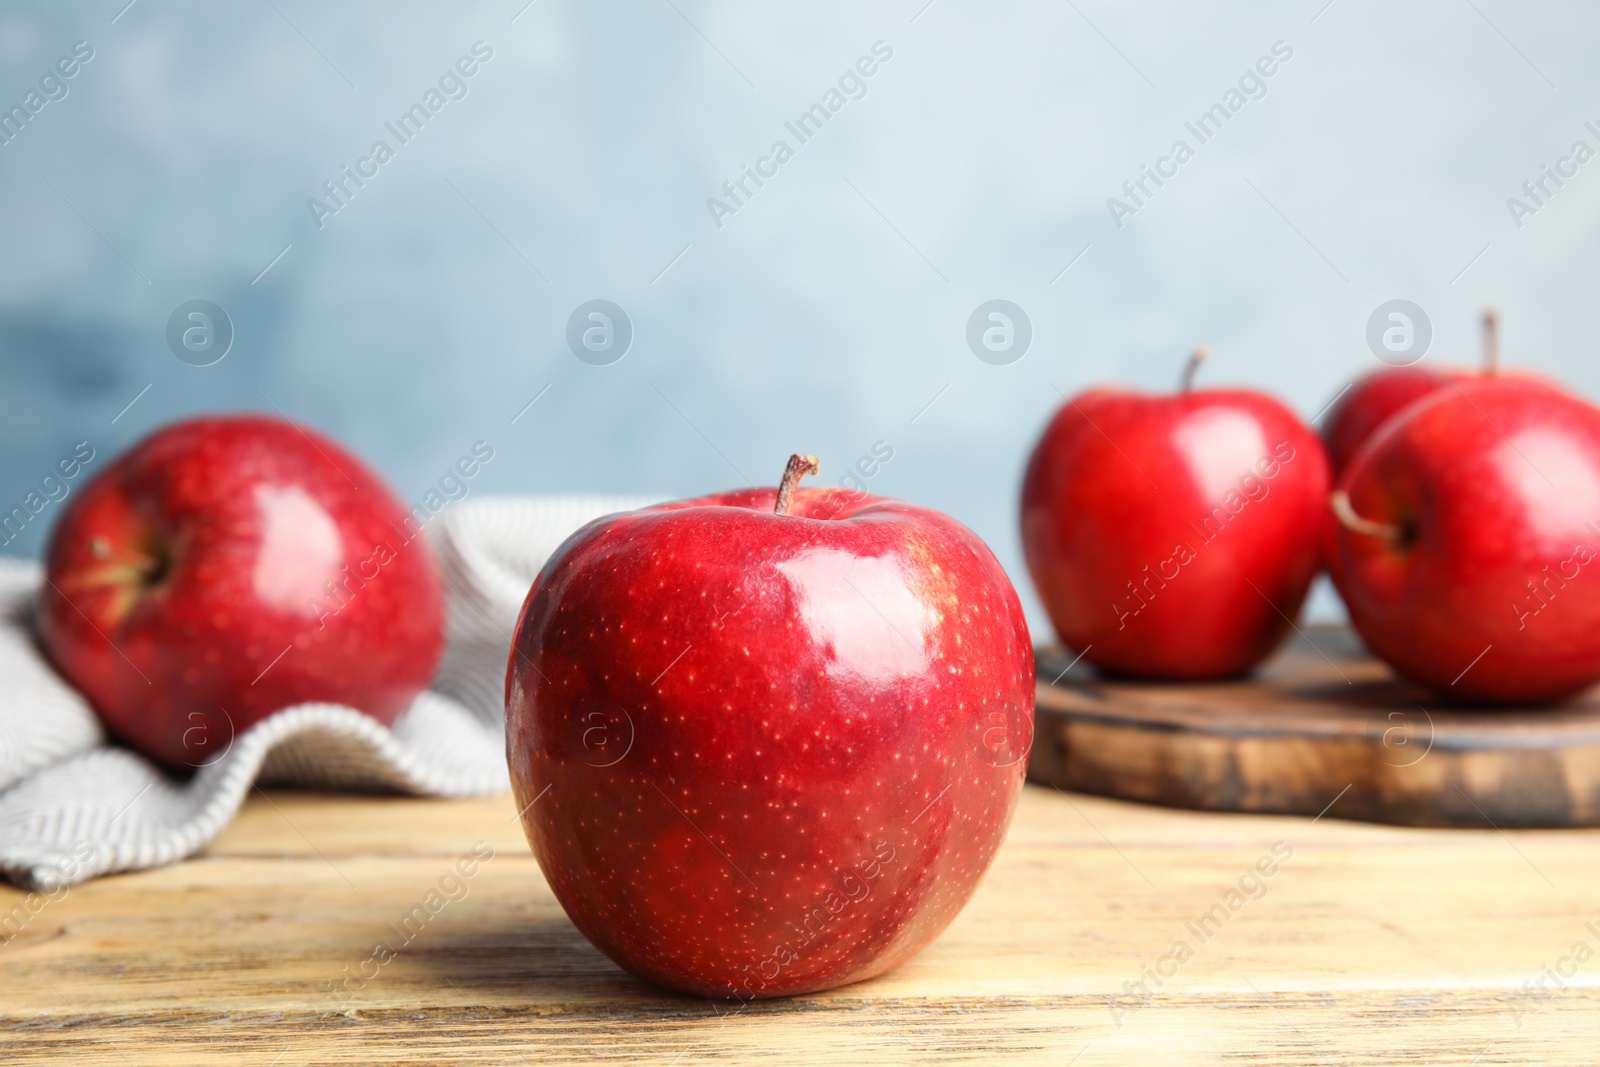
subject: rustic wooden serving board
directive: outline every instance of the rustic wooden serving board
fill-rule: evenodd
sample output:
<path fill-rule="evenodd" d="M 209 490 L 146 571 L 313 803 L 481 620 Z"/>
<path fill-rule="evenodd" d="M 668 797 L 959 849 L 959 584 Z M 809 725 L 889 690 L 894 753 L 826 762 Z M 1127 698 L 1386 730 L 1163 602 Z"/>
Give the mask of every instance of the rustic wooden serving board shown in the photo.
<path fill-rule="evenodd" d="M 1207 684 L 1162 684 L 1106 679 L 1055 649 L 1040 652 L 1035 738 L 1029 765 L 1030 778 L 1066 789 L 1185 808 L 1316 815 L 1420 826 L 1571 827 L 1600 825 L 1600 690 L 1561 707 L 1491 710 L 1452 707 L 1428 690 L 1402 682 L 1363 649 L 1349 630 L 1312 627 L 1297 635 L 1251 679 Z"/>

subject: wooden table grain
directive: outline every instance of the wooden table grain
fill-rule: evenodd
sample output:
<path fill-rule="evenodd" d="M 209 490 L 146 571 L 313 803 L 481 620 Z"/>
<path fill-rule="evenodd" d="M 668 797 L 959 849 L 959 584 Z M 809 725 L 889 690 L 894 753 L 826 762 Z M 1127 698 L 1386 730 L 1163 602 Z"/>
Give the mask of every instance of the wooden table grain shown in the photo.
<path fill-rule="evenodd" d="M 828 993 L 740 1007 L 662 993 L 631 978 L 590 947 L 565 919 L 525 845 L 508 796 L 461 802 L 258 791 L 214 846 L 193 861 L 85 884 L 40 907 L 0 949 L 0 1062 L 189 1065 L 695 1063 L 953 1063 L 1001 1058 L 1051 1064 L 1593 1064 L 1600 1009 L 1600 840 L 1595 831 L 1415 830 L 1305 817 L 1214 814 L 1156 808 L 1029 785 L 1002 852 L 974 900 L 932 948 L 891 975 Z M 2 889 L 0 913 L 28 904 L 22 892 Z M 378 943 L 400 946 L 390 959 L 373 954 Z"/>

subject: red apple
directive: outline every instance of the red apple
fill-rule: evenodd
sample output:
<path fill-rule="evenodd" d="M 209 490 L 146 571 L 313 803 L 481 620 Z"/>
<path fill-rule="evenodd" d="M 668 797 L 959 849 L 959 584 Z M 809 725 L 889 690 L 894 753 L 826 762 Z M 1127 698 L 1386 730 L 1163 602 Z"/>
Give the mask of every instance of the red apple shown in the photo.
<path fill-rule="evenodd" d="M 1329 410 L 1322 429 L 1333 479 L 1337 480 L 1361 446 L 1390 418 L 1413 402 L 1450 383 L 1473 380 L 1477 373 L 1455 365 L 1417 365 L 1384 367 L 1355 380 Z"/>
<path fill-rule="evenodd" d="M 70 501 L 49 543 L 38 621 L 45 650 L 66 678 L 88 697 L 110 729 L 133 747 L 169 765 L 199 766 L 220 756 L 240 732 L 272 712 L 303 701 L 347 704 L 390 723 L 429 681 L 442 646 L 442 594 L 435 562 L 402 504 L 369 469 L 333 442 L 280 418 L 242 415 L 190 419 L 157 431 L 123 453 Z"/>
<path fill-rule="evenodd" d="M 792 489 L 802 468 L 793 460 L 782 487 L 733 491 L 605 517 L 579 530 L 548 560 L 529 593 L 516 628 L 507 679 L 507 746 L 512 783 L 527 835 L 550 885 L 576 927 L 615 962 L 649 982 L 699 995 L 745 999 L 815 991 L 890 971 L 935 939 L 969 898 L 996 852 L 1021 788 L 1031 736 L 1034 674 L 1029 636 L 1018 599 L 996 559 L 977 536 L 946 515 L 910 504 L 845 490 Z"/>
<path fill-rule="evenodd" d="M 1600 408 L 1539 383 L 1501 379 L 1459 383 L 1415 403 L 1391 421 L 1356 454 L 1331 500 L 1338 521 L 1330 570 L 1354 625 L 1369 647 L 1402 674 L 1459 700 L 1501 703 L 1550 701 L 1575 693 L 1600 680 L 1600 577 L 1595 577 L 1600 541 Z"/>
<path fill-rule="evenodd" d="M 1528 372 L 1500 369 L 1498 354 L 1498 319 L 1490 309 L 1483 314 L 1484 356 L 1482 369 L 1437 364 L 1426 366 L 1419 364 L 1386 367 L 1368 374 L 1351 384 L 1330 409 L 1321 431 L 1327 450 L 1333 479 L 1336 483 L 1361 445 L 1389 419 L 1413 402 L 1449 384 L 1502 376 L 1509 380 L 1538 382 L 1554 388 L 1545 378 Z"/>
<path fill-rule="evenodd" d="M 1091 663 L 1114 672 L 1151 678 L 1202 679 L 1239 675 L 1255 665 L 1278 645 L 1300 607 L 1318 563 L 1317 533 L 1326 499 L 1328 478 L 1322 444 L 1294 413 L 1272 397 L 1248 390 L 1190 390 L 1188 380 L 1204 354 L 1201 349 L 1177 395 L 1150 395 L 1108 388 L 1095 388 L 1068 401 L 1049 423 L 1027 466 L 1020 505 L 1023 549 L 1035 586 L 1062 642 Z"/>

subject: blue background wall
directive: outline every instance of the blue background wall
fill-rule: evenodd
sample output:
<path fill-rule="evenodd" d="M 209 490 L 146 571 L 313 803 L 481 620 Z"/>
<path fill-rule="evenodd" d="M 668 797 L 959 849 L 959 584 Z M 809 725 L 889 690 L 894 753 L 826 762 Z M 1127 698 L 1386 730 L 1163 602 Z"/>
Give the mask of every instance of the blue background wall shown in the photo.
<path fill-rule="evenodd" d="M 1519 227 L 1506 201 L 1600 122 L 1599 10 L 1575 2 L 1520 6 L 1508 0 L 1277 2 L 1244 5 L 975 3 L 970 0 L 742 5 L 694 0 L 441 4 L 269 2 L 31 2 L 0 8 L 0 107 L 17 105 L 79 40 L 94 54 L 0 151 L 0 501 L 8 510 L 79 439 L 107 455 L 165 421 L 197 410 L 276 407 L 342 438 L 414 501 L 477 439 L 497 450 L 472 492 L 576 491 L 685 494 L 775 478 L 790 450 L 818 452 L 828 482 L 881 439 L 895 450 L 871 488 L 946 509 L 981 532 L 1027 592 L 1012 514 L 1022 461 L 1059 395 L 1107 378 L 1165 389 L 1196 340 L 1217 348 L 1205 378 L 1270 389 L 1310 419 L 1350 376 L 1378 365 L 1364 338 L 1369 315 L 1389 298 L 1415 300 L 1433 322 L 1431 358 L 1475 359 L 1479 307 L 1502 308 L 1506 356 L 1598 395 L 1600 161 L 1588 163 Z M 196 297 L 220 304 L 236 331 L 228 356 L 207 368 L 180 362 L 164 339 L 172 310 Z M 568 315 L 593 297 L 620 304 L 636 332 L 626 358 L 605 367 L 579 361 L 564 342 Z M 1020 304 L 1034 328 L 1027 354 L 1007 366 L 980 362 L 964 340 L 968 315 L 994 297 Z M 1205 145 L 1184 130 L 1280 40 L 1293 54 Z M 879 41 L 893 53 L 807 144 L 785 129 Z M 493 53 L 407 144 L 385 130 L 481 40 Z M 1181 137 L 1197 152 L 1119 228 L 1106 203 Z M 320 229 L 306 203 L 382 137 L 395 153 Z M 795 153 L 719 227 L 706 203 L 781 138 Z M 4 551 L 36 554 L 50 512 Z"/>

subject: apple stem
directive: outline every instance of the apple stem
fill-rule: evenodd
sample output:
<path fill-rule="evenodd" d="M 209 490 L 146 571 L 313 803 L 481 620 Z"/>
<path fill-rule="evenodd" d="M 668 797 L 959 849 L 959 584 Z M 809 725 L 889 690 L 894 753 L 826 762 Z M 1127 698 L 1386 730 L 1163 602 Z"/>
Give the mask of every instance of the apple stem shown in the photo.
<path fill-rule="evenodd" d="M 1187 393 L 1191 391 L 1194 379 L 1200 367 L 1211 355 L 1211 347 L 1206 344 L 1200 344 L 1195 348 L 1186 364 L 1180 380 L 1180 393 Z"/>
<path fill-rule="evenodd" d="M 1341 524 L 1353 532 L 1368 536 L 1378 537 L 1399 544 L 1405 537 L 1405 532 L 1399 527 L 1391 524 L 1379 522 L 1362 517 L 1354 511 L 1347 493 L 1342 490 L 1335 490 L 1330 494 L 1329 503 L 1332 511 Z"/>
<path fill-rule="evenodd" d="M 1496 375 L 1498 371 L 1499 355 L 1498 316 L 1494 308 L 1485 308 L 1482 317 L 1484 346 L 1483 347 L 1483 369 L 1486 376 Z"/>
<path fill-rule="evenodd" d="M 775 515 L 788 515 L 792 498 L 802 476 L 809 474 L 816 475 L 819 470 L 819 462 L 816 456 L 795 453 L 790 456 L 777 492 Z"/>

